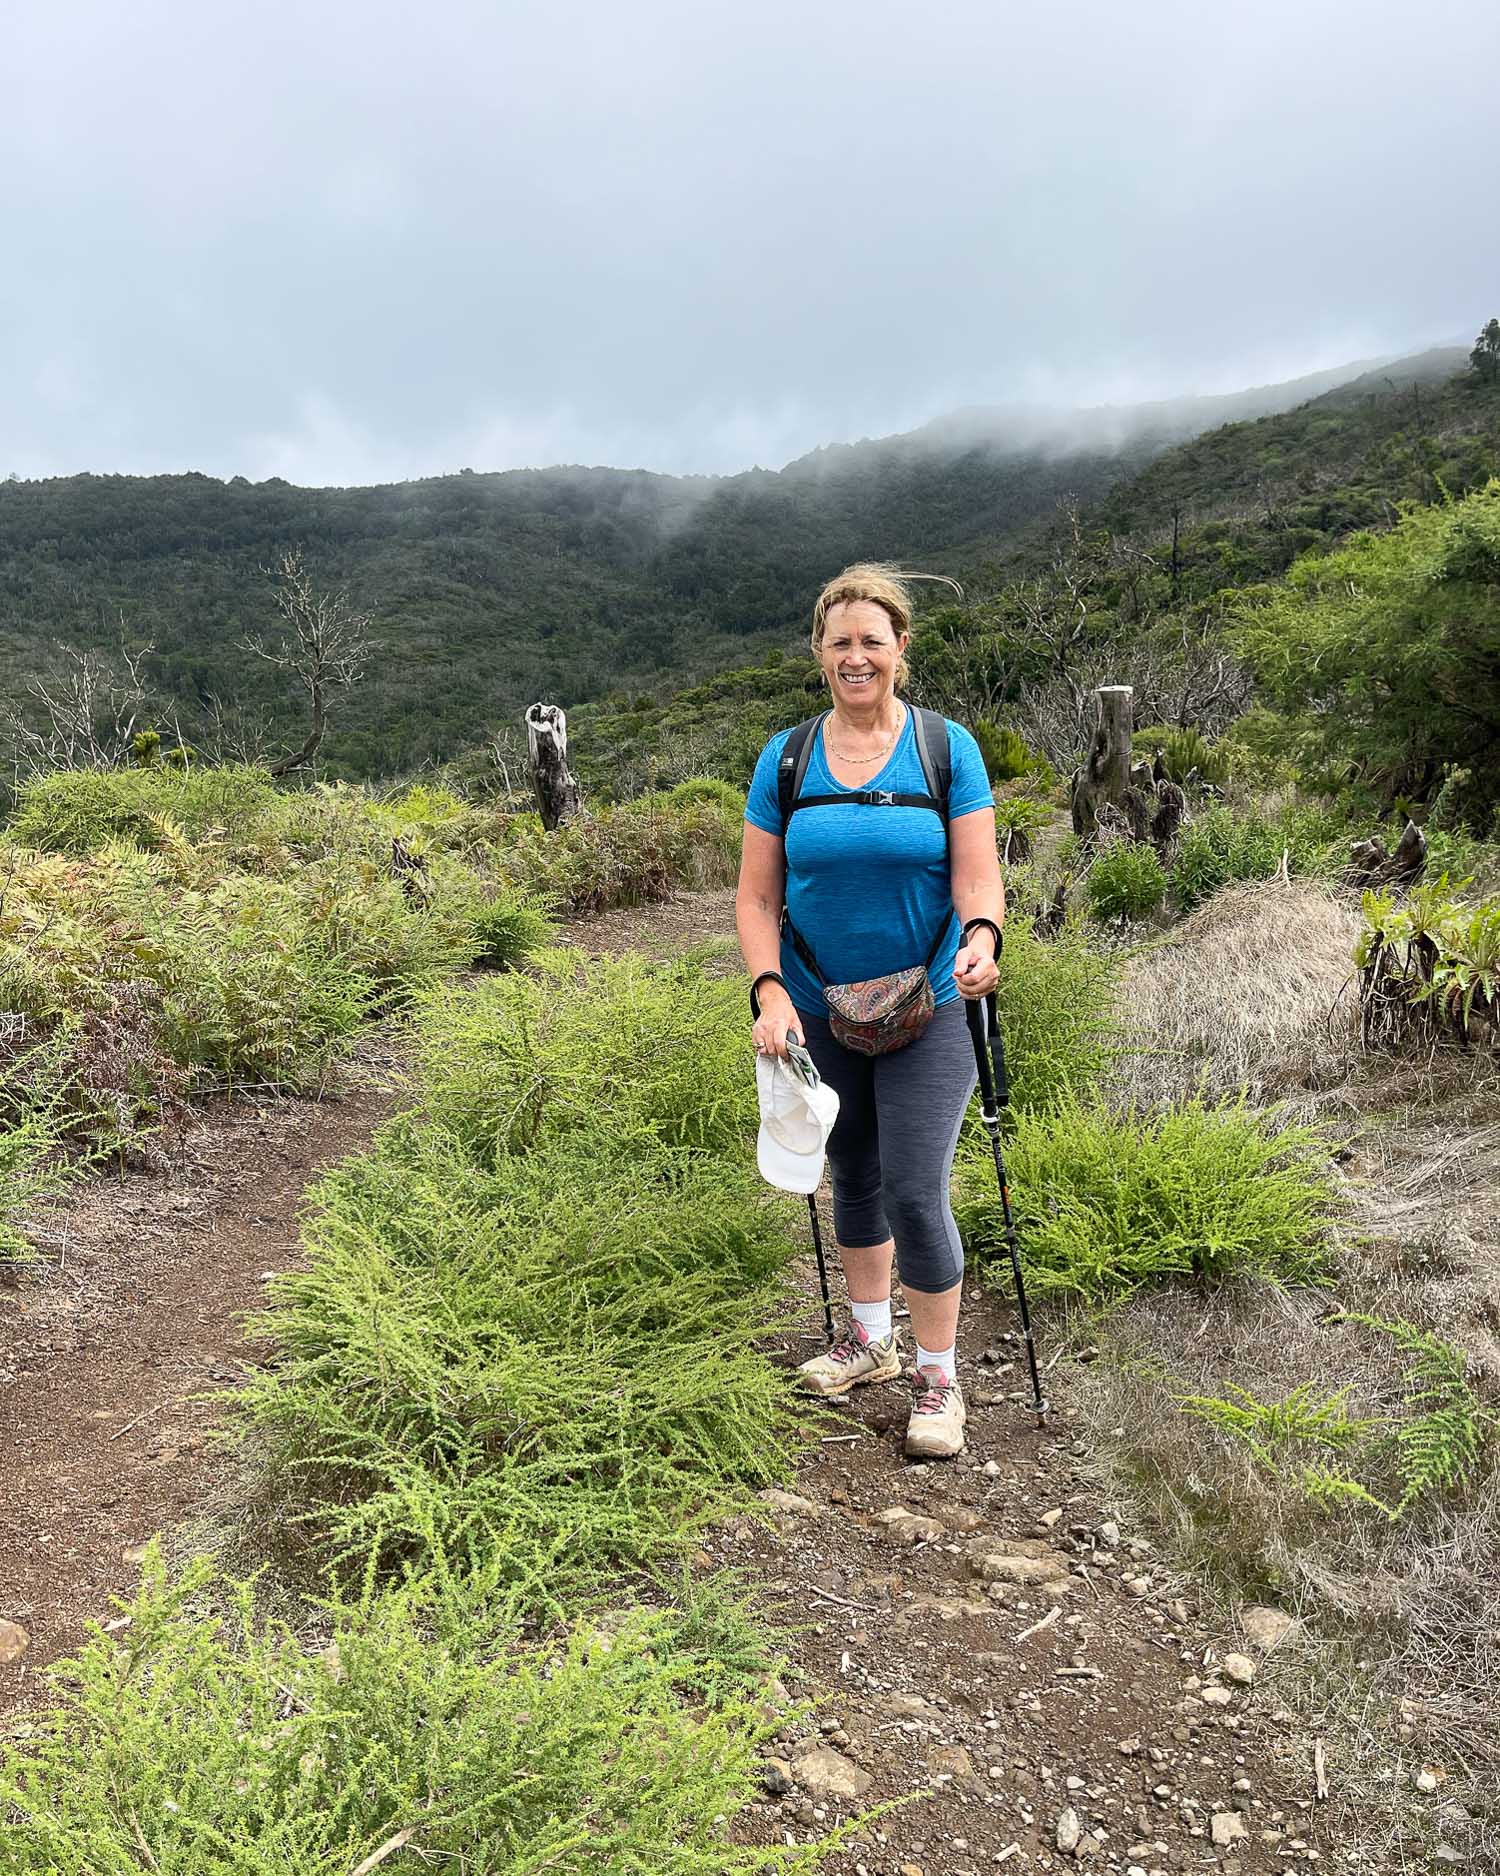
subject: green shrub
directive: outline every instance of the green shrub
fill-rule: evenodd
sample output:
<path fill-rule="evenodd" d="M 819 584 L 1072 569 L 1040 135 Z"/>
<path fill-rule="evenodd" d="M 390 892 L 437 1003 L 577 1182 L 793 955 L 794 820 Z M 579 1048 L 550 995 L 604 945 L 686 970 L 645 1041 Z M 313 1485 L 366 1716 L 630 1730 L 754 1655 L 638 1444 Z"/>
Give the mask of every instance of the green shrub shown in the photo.
<path fill-rule="evenodd" d="M 1135 760 L 1151 762 L 1160 751 L 1169 779 L 1181 786 L 1195 770 L 1201 780 L 1218 788 L 1226 787 L 1231 779 L 1232 761 L 1229 749 L 1212 743 L 1195 727 L 1150 726 L 1133 731 L 1132 750 Z"/>
<path fill-rule="evenodd" d="M 1198 1102 L 1160 1115 L 1115 1117 L 1105 1109 L 1069 1102 L 1050 1114 L 1020 1114 L 1006 1158 L 1027 1270 L 1039 1289 L 1110 1298 L 1171 1277 L 1199 1276 L 1214 1280 L 1253 1274 L 1283 1282 L 1315 1281 L 1323 1269 L 1325 1237 L 1333 1203 L 1326 1142 L 1311 1128 L 1277 1128 L 1275 1116 L 1236 1104 L 1211 1108 Z M 999 1202 L 987 1143 L 971 1137 L 961 1154 L 956 1215 L 969 1250 L 985 1262 L 1003 1248 Z"/>
<path fill-rule="evenodd" d="M 758 1745 L 783 1722 L 747 1689 L 689 1705 L 698 1667 L 683 1619 L 671 1610 L 638 1614 L 604 1634 L 586 1625 L 547 1647 L 524 1647 L 486 1599 L 485 1587 L 423 1586 L 361 1607 L 333 1606 L 311 1646 L 282 1624 L 256 1619 L 249 1585 L 218 1585 L 202 1562 L 171 1587 L 154 1555 L 118 1640 L 97 1631 L 63 1674 L 70 1724 L 13 1747 L 0 1777 L 0 1806 L 9 1814 L 0 1845 L 0 1876 L 91 1876 L 147 1870 L 170 1876 L 346 1876 L 396 1846 L 392 1869 L 422 1863 L 508 1876 L 605 1870 L 679 1876 L 816 1869 L 828 1845 L 768 1850 L 734 1844 L 725 1823 L 758 1792 Z"/>
<path fill-rule="evenodd" d="M 19 1039 L 25 1035 L 25 1021 L 14 1014 L 0 1018 L 0 1264 L 26 1258 L 30 1245 L 18 1226 L 18 1216 L 28 1207 L 61 1191 L 80 1168 L 63 1157 L 61 1146 L 66 1121 L 66 1055 L 62 1037 L 27 1047 Z"/>
<path fill-rule="evenodd" d="M 22 786 L 9 830 L 16 842 L 44 851 L 89 855 L 113 840 L 128 840 L 151 850 L 163 844 L 163 818 L 191 842 L 217 834 L 230 841 L 259 838 L 280 821 L 287 796 L 264 770 L 248 766 L 179 770 L 162 767 L 128 769 L 57 771 Z"/>
<path fill-rule="evenodd" d="M 988 719 L 978 719 L 974 726 L 973 733 L 991 783 L 995 784 L 1019 778 L 1032 772 L 1043 761 L 1013 728 L 996 724 Z"/>
<path fill-rule="evenodd" d="M 1084 883 L 1092 911 L 1100 919 L 1126 918 L 1141 919 L 1158 909 L 1166 891 L 1167 877 L 1153 848 L 1144 842 L 1118 841 L 1107 846 L 1095 857 Z"/>
<path fill-rule="evenodd" d="M 995 805 L 997 844 L 1003 863 L 1010 866 L 1026 863 L 1032 855 L 1036 836 L 1051 820 L 1051 812 L 1044 803 L 1029 795 L 1018 794 L 999 798 Z"/>
<path fill-rule="evenodd" d="M 374 1553 L 388 1563 L 489 1560 L 528 1607 L 555 1614 L 629 1565 L 680 1554 L 704 1520 L 741 1503 L 742 1487 L 785 1477 L 795 1441 L 786 1376 L 766 1362 L 754 1343 L 784 1312 L 782 1273 L 793 1251 L 785 1210 L 741 1157 L 622 1150 L 604 1113 L 594 1129 L 500 1161 L 486 1174 L 434 1127 L 396 1128 L 375 1154 L 349 1163 L 322 1185 L 306 1237 L 310 1268 L 277 1278 L 261 1329 L 275 1339 L 281 1358 L 240 1396 L 274 1489 L 332 1553 L 351 1559 Z"/>
<path fill-rule="evenodd" d="M 722 801 L 695 799 L 675 805 L 665 796 L 651 796 L 587 813 L 548 834 L 542 830 L 539 817 L 527 814 L 509 817 L 499 862 L 509 883 L 535 893 L 561 916 L 584 916 L 617 907 L 662 901 L 681 888 L 696 890 L 733 883 L 738 867 L 742 821 L 729 815 Z"/>
<path fill-rule="evenodd" d="M 758 1113 L 743 991 L 737 984 L 707 978 L 691 960 L 653 965 L 636 955 L 587 962 L 571 951 L 538 953 L 534 971 L 473 987 L 436 989 L 422 1000 L 417 1026 L 414 1082 L 420 1114 L 449 1132 L 481 1164 L 559 1136 L 608 1130 L 614 1138 L 743 1154 L 754 1137 Z"/>
<path fill-rule="evenodd" d="M 480 905 L 474 916 L 474 929 L 477 946 L 476 961 L 499 967 L 514 967 L 551 942 L 555 934 L 555 925 L 541 907 L 514 892 L 500 892 Z"/>
<path fill-rule="evenodd" d="M 1118 1026 L 1113 1007 L 1118 965 L 1094 951 L 1078 928 L 1067 928 L 1056 941 L 1044 943 L 1035 936 L 1030 919 L 1013 912 L 1006 921 L 997 1004 L 1004 1038 L 1013 1109 L 1049 1109 L 1072 1098 L 1084 1098 L 1097 1085 L 1113 1055 Z"/>
<path fill-rule="evenodd" d="M 1280 870 L 1285 855 L 1288 875 L 1325 876 L 1336 870 L 1343 857 L 1340 841 L 1346 826 L 1340 812 L 1295 802 L 1268 816 L 1236 812 L 1223 805 L 1199 816 L 1184 828 L 1169 876 L 1170 889 L 1180 909 L 1186 912 L 1231 882 L 1271 878 Z"/>
<path fill-rule="evenodd" d="M 679 782 L 668 791 L 666 799 L 674 807 L 680 808 L 701 802 L 717 807 L 733 823 L 742 822 L 746 805 L 745 791 L 716 776 L 694 776 Z"/>

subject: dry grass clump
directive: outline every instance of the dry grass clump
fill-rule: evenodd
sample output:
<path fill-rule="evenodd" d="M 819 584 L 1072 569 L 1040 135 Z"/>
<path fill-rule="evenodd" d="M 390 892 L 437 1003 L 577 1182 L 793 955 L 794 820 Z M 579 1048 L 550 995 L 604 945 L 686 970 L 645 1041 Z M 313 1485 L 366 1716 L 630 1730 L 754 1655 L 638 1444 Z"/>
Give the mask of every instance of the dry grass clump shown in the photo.
<path fill-rule="evenodd" d="M 1270 881 L 1228 887 L 1188 917 L 1165 938 L 1129 960 L 1120 994 L 1127 1042 L 1111 1076 L 1111 1093 L 1123 1106 L 1157 1108 L 1197 1092 L 1208 1098 L 1244 1093 L 1252 1101 L 1284 1100 L 1332 1085 L 1346 1074 L 1357 1044 L 1357 999 L 1346 989 L 1353 975 L 1353 949 L 1361 925 L 1356 912 L 1324 887 L 1304 881 Z"/>
<path fill-rule="evenodd" d="M 1340 1842 L 1380 1868 L 1395 1844 L 1416 1853 L 1432 1831 L 1477 1853 L 1500 1846 L 1500 1813 L 1490 1816 L 1500 1757 L 1500 1518 L 1493 1432 L 1494 1383 L 1474 1354 L 1469 1322 L 1392 1267 L 1380 1273 L 1368 1248 L 1357 1274 L 1347 1269 L 1340 1297 L 1244 1282 L 1208 1295 L 1181 1291 L 1131 1299 L 1093 1330 L 1104 1358 L 1080 1372 L 1104 1464 L 1229 1604 L 1271 1602 L 1307 1619 L 1305 1632 L 1270 1663 L 1269 1684 L 1331 1742 Z M 1470 1401 L 1486 1418 L 1487 1446 L 1467 1479 L 1426 1490 L 1394 1519 L 1368 1499 L 1324 1487 L 1324 1479 L 1364 1478 L 1384 1506 L 1397 1504 L 1397 1490 L 1378 1471 L 1399 1469 L 1401 1454 L 1382 1430 L 1411 1422 L 1413 1357 L 1392 1337 L 1340 1318 L 1339 1308 L 1434 1324 L 1443 1338 L 1468 1344 Z M 1246 1438 L 1183 1404 L 1193 1396 L 1277 1404 L 1291 1421 L 1323 1428 L 1326 1437 Z M 1425 1763 L 1446 1767 L 1445 1814 L 1418 1798 L 1412 1780 Z"/>

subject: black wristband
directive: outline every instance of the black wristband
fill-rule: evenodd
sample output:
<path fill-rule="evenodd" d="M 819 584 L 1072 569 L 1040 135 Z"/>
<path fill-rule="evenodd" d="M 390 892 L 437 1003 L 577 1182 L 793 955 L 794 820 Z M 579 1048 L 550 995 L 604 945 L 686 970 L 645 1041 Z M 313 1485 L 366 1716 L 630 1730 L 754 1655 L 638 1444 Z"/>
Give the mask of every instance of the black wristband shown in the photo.
<path fill-rule="evenodd" d="M 758 1019 L 761 1012 L 757 993 L 759 985 L 766 981 L 774 981 L 786 992 L 787 987 L 783 978 L 779 972 L 772 970 L 760 973 L 753 980 L 749 991 L 750 1003 L 753 1019 Z"/>
<path fill-rule="evenodd" d="M 998 961 L 1003 947 L 1003 935 L 999 925 L 988 917 L 977 916 L 964 923 L 961 929 L 961 940 L 966 939 L 970 931 L 977 926 L 983 926 L 990 930 L 995 940 L 995 957 Z"/>

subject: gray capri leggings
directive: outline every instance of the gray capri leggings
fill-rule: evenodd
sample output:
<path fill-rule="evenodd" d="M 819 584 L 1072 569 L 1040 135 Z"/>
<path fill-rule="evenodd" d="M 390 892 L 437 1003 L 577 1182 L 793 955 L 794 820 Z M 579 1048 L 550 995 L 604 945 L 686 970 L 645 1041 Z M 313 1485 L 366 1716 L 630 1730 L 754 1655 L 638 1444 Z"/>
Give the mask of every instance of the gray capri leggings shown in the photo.
<path fill-rule="evenodd" d="M 838 1092 L 841 1107 L 827 1147 L 833 1186 L 835 1231 L 839 1244 L 853 1250 L 895 1240 L 897 1266 L 902 1284 L 924 1292 L 945 1292 L 961 1282 L 963 1270 L 962 1250 L 948 1195 L 951 1168 L 967 1104 L 977 1076 L 963 1002 L 955 999 L 938 1007 L 921 1038 L 901 1050 L 871 1059 L 846 1049 L 833 1039 L 826 1019 L 798 1011 L 806 1045 L 823 1079 Z"/>

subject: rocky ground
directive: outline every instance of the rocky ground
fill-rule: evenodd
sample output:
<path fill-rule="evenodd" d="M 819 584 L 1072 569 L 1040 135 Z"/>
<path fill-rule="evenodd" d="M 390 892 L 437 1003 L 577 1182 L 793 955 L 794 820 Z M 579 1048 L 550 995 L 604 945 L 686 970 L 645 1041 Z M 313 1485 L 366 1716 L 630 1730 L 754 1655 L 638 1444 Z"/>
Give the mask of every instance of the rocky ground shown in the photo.
<path fill-rule="evenodd" d="M 919 1796 L 866 1826 L 827 1867 L 842 1876 L 974 1876 L 983 1871 L 1067 1868 L 1076 1861 L 1130 1876 L 1204 1867 L 1266 1873 L 1343 1864 L 1320 1828 L 1314 1747 L 1279 1701 L 1268 1664 L 1296 1624 L 1279 1609 L 1248 1609 L 1233 1633 L 1201 1617 L 1193 1585 L 1171 1572 L 1148 1539 L 1120 1523 L 1100 1497 L 1069 1404 L 1069 1362 L 1052 1368 L 1053 1411 L 1040 1431 L 1025 1408 L 1023 1352 L 995 1298 L 970 1296 L 961 1323 L 961 1376 L 970 1410 L 970 1450 L 956 1462 L 910 1465 L 900 1456 L 908 1393 L 901 1383 L 862 1389 L 849 1399 L 790 1493 L 768 1492 L 770 1529 L 743 1520 L 709 1548 L 712 1559 L 747 1571 L 794 1622 L 787 1695 L 818 1703 L 811 1717 L 785 1728 L 768 1763 L 755 1835 L 763 1842 L 798 1840 L 871 1807 Z M 781 1358 L 794 1363 L 819 1343 L 789 1339 Z"/>

